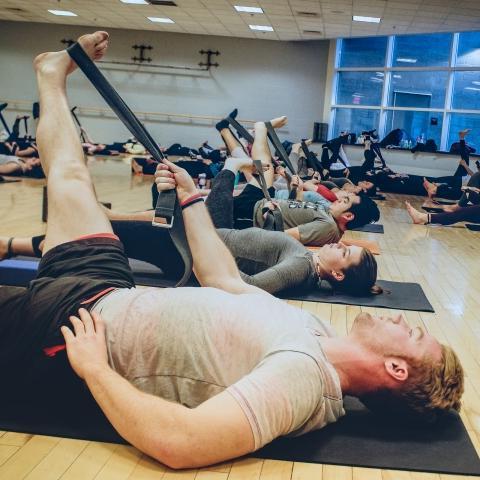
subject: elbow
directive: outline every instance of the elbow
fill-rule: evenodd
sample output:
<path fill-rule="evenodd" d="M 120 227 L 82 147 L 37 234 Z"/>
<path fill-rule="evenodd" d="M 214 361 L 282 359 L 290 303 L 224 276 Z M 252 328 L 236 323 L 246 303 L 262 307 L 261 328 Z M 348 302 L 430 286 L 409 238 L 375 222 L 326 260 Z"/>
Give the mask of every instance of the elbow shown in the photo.
<path fill-rule="evenodd" d="M 195 446 L 189 439 L 183 438 L 172 438 L 170 442 L 166 443 L 164 438 L 162 439 L 155 440 L 150 444 L 150 448 L 145 452 L 156 460 L 173 470 L 178 470 L 203 467 L 210 463 L 205 463 L 205 458 L 197 453 Z"/>

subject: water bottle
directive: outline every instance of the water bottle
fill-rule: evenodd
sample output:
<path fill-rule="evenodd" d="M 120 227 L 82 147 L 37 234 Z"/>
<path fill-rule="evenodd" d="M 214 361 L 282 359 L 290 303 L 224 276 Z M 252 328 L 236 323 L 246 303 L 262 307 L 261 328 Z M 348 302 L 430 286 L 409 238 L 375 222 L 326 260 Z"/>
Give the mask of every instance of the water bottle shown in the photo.
<path fill-rule="evenodd" d="M 200 173 L 198 177 L 198 185 L 199 189 L 204 189 L 206 185 L 206 174 L 204 173 Z"/>

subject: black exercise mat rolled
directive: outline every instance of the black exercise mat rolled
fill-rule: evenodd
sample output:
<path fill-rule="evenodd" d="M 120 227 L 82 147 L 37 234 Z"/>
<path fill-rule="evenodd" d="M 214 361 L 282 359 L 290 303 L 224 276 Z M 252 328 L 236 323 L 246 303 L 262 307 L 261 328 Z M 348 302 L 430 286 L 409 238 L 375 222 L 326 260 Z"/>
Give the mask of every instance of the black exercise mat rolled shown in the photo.
<path fill-rule="evenodd" d="M 371 233 L 375 233 L 384 234 L 384 228 L 382 224 L 370 223 L 372 224 L 367 224 L 361 227 L 359 227 L 351 229 L 347 228 L 349 230 L 355 231 L 359 231 Z"/>
<path fill-rule="evenodd" d="M 466 475 L 480 475 L 480 460 L 459 416 L 454 413 L 448 414 L 433 426 L 414 426 L 410 424 L 392 424 L 368 411 L 360 402 L 350 397 L 345 397 L 346 415 L 337 422 L 324 428 L 299 437 L 278 439 L 253 454 L 254 457 L 290 461 L 390 469 Z M 35 398 L 30 401 L 6 403 L 0 398 L 0 430 L 115 443 L 126 443 L 117 433 L 97 406 L 88 397 L 76 406 L 58 399 L 42 406 Z"/>

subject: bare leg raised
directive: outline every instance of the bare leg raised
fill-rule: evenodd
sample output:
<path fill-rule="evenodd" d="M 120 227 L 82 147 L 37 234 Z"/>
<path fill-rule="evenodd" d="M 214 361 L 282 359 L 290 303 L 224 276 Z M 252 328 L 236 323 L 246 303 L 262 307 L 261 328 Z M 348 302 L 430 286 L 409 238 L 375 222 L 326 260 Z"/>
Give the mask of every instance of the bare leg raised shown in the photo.
<path fill-rule="evenodd" d="M 66 93 L 66 78 L 77 67 L 65 51 L 40 54 L 34 61 L 39 91 L 41 113 L 37 133 L 37 139 L 42 165 L 46 175 L 49 200 L 48 205 L 48 223 L 43 253 L 60 244 L 88 235 L 112 232 L 110 222 L 97 202 L 91 178 L 86 166 L 80 141 L 69 109 Z M 79 37 L 79 42 L 90 57 L 95 60 L 101 58 L 106 50 L 108 42 L 108 34 L 104 31 Z"/>

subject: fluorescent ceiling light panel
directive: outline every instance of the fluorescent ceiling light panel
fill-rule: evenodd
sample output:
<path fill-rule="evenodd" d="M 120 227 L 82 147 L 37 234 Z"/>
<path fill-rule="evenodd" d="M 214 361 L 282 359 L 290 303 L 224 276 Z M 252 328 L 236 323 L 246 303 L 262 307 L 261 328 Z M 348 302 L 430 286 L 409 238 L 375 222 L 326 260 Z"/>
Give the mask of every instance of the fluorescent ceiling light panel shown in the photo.
<path fill-rule="evenodd" d="M 416 63 L 417 61 L 417 59 L 411 58 L 404 58 L 400 57 L 396 59 L 398 61 L 396 62 L 407 63 Z"/>
<path fill-rule="evenodd" d="M 372 17 L 360 16 L 354 15 L 353 17 L 353 21 L 359 22 L 376 23 L 380 23 L 381 19 L 382 18 L 376 17 Z"/>
<path fill-rule="evenodd" d="M 147 17 L 151 22 L 158 23 L 167 23 L 171 24 L 175 23 L 172 19 L 164 17 Z"/>
<path fill-rule="evenodd" d="M 128 4 L 133 4 L 146 5 L 149 3 L 145 0 L 119 0 L 123 3 Z"/>
<path fill-rule="evenodd" d="M 263 9 L 259 7 L 239 6 L 235 5 L 234 8 L 237 10 L 235 11 L 246 13 L 257 13 L 262 14 L 264 13 Z"/>
<path fill-rule="evenodd" d="M 251 30 L 264 31 L 274 31 L 273 27 L 269 26 L 257 25 L 249 25 L 249 27 Z"/>
<path fill-rule="evenodd" d="M 472 87 L 465 87 L 465 90 L 476 91 L 480 91 L 480 88 Z"/>
<path fill-rule="evenodd" d="M 50 13 L 59 16 L 78 16 L 78 15 L 70 11 L 60 10 L 48 10 Z"/>

